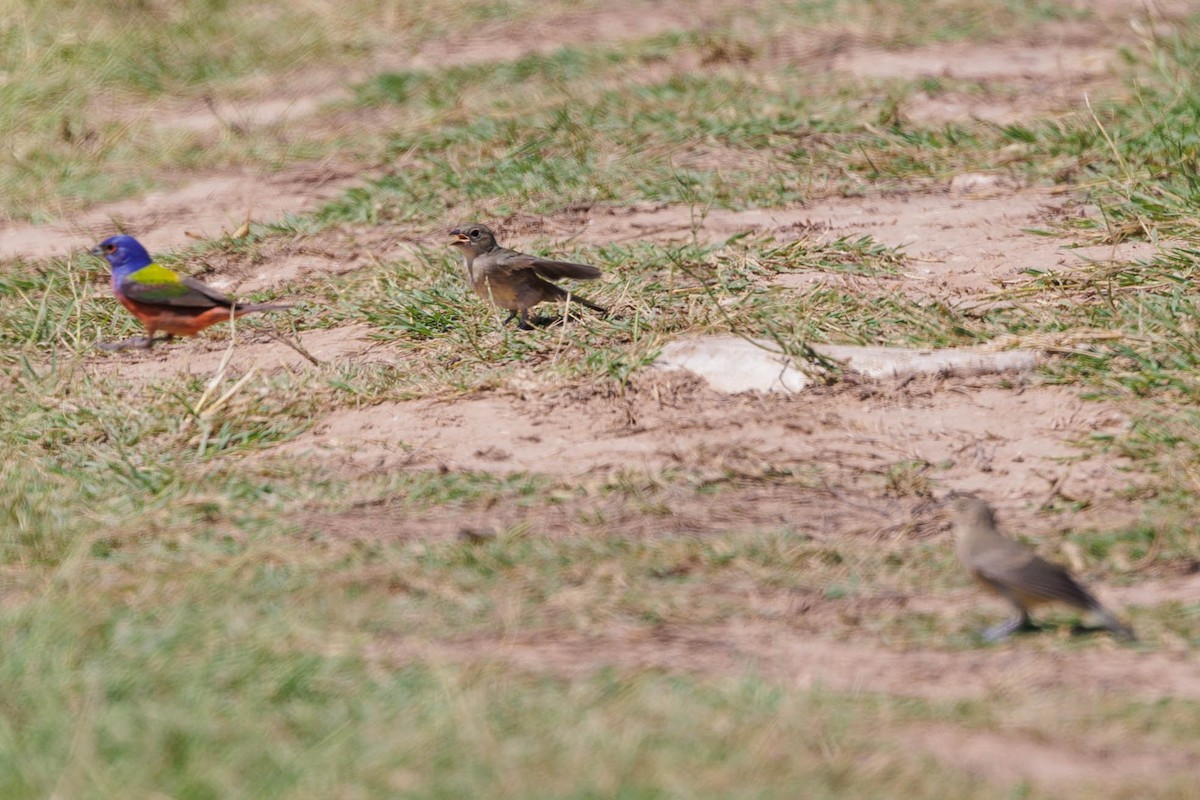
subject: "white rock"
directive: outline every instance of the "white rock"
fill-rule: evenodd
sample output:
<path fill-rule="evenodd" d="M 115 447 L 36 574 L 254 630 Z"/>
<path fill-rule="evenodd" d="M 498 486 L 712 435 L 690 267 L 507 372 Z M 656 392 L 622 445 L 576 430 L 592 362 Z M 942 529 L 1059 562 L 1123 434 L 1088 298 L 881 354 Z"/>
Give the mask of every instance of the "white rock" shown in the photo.
<path fill-rule="evenodd" d="M 1014 190 L 1018 185 L 1008 176 L 1003 174 L 976 172 L 972 173 L 961 173 L 953 177 L 949 185 L 950 194 L 969 195 L 981 194 L 988 195 Z"/>
<path fill-rule="evenodd" d="M 817 382 L 806 373 L 804 363 L 797 368 L 794 358 L 783 353 L 777 343 L 767 340 L 750 340 L 737 337 L 711 336 L 669 342 L 654 365 L 666 369 L 685 369 L 702 377 L 715 389 L 722 392 L 765 391 L 798 392 Z M 841 363 L 846 370 L 873 379 L 935 374 L 962 376 L 1032 369 L 1040 360 L 1040 353 L 1026 350 L 991 352 L 969 349 L 916 350 L 899 348 L 834 345 L 814 345 L 813 350 L 825 357 Z M 819 374 L 819 367 L 814 365 L 808 372 Z"/>

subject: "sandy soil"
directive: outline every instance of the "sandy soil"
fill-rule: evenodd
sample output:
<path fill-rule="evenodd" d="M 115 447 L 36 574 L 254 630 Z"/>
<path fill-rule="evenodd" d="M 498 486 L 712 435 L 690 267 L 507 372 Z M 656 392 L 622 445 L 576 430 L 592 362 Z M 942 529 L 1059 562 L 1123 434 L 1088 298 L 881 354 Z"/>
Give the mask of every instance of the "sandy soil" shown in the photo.
<path fill-rule="evenodd" d="M 136 236 L 150 251 L 185 246 L 191 239 L 217 237 L 235 232 L 248 215 L 254 221 L 275 220 L 287 215 L 319 208 L 322 202 L 333 198 L 358 179 L 347 167 L 330 164 L 302 164 L 275 174 L 245 172 L 204 178 L 173 191 L 156 192 L 115 203 L 100 205 L 59 224 L 10 223 L 0 227 L 0 257 L 44 258 L 82 252 L 119 229 Z"/>
<path fill-rule="evenodd" d="M 1054 493 L 1101 508 L 1112 491 L 1130 484 L 1123 460 L 1086 451 L 1071 444 L 1094 433 L 1119 433 L 1128 423 L 1120 410 L 1102 403 L 1080 401 L 1070 388 L 1039 385 L 1011 388 L 1001 384 L 1010 378 L 931 379 L 815 389 L 796 396 L 724 395 L 707 389 L 697 380 L 672 373 L 648 373 L 621 395 L 598 396 L 589 388 L 536 386 L 451 400 L 416 400 L 332 413 L 286 447 L 298 454 L 346 460 L 381 469 L 402 465 L 492 472 L 609 473 L 624 470 L 660 470 L 673 467 L 715 471 L 810 468 L 852 476 L 877 475 L 892 465 L 910 461 L 928 465 L 938 484 L 952 490 L 981 491 L 1000 503 L 1053 499 Z"/>
<path fill-rule="evenodd" d="M 824 199 L 799 207 L 732 211 L 661 204 L 576 209 L 556 217 L 520 217 L 503 221 L 496 229 L 519 248 L 523 239 L 532 235 L 549 236 L 566 244 L 575 241 L 591 244 L 644 240 L 665 242 L 698 240 L 714 244 L 747 232 L 784 242 L 804 238 L 832 241 L 840 237 L 868 235 L 883 245 L 901 248 L 910 263 L 901 279 L 884 279 L 896 290 L 924 296 L 954 297 L 993 290 L 1020 280 L 1026 269 L 1067 269 L 1088 263 L 1149 257 L 1155 246 L 1139 240 L 1115 245 L 1095 245 L 1039 236 L 1029 230 L 1048 227 L 1053 219 L 1091 213 L 1091 209 L 1057 190 L 1017 187 L 1000 177 L 965 173 L 937 192 L 885 197 Z M 799 287 L 833 278 L 825 271 L 780 276 L 780 285 Z"/>

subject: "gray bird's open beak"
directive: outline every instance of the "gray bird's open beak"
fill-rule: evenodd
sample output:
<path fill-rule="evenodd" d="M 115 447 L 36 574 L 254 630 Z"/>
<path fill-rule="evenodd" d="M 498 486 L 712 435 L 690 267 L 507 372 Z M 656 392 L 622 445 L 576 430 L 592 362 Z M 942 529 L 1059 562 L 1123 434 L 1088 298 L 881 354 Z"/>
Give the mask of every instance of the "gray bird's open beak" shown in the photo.
<path fill-rule="evenodd" d="M 450 246 L 457 246 L 468 243 L 471 240 L 461 231 L 457 229 L 450 231 L 451 235 L 456 237 L 455 240 L 450 243 Z"/>

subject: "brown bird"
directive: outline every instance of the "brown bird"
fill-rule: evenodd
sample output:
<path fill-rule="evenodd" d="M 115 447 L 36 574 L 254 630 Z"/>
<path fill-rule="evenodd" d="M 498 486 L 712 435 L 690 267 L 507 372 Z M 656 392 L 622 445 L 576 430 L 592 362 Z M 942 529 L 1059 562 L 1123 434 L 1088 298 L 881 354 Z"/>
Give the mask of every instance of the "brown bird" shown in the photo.
<path fill-rule="evenodd" d="M 492 231 L 481 223 L 468 223 L 449 232 L 455 239 L 449 244 L 463 253 L 468 280 L 476 294 L 511 312 L 506 322 L 519 317 L 519 329 L 529 329 L 528 310 L 538 303 L 569 298 L 603 314 L 607 314 L 607 309 L 568 292 L 550 281 L 563 279 L 592 280 L 601 277 L 600 269 L 592 265 L 550 260 L 517 252 L 499 246 Z"/>
<path fill-rule="evenodd" d="M 1105 608 L 1063 568 L 1041 558 L 1030 548 L 1001 534 L 997 528 L 993 512 L 985 501 L 970 495 L 955 495 L 951 502 L 951 508 L 957 555 L 972 576 L 988 590 L 1005 598 L 1017 609 L 1018 617 L 983 631 L 984 639 L 998 642 L 1017 630 L 1031 628 L 1030 609 L 1043 603 L 1058 601 L 1094 614 L 1108 630 L 1123 638 L 1134 639 L 1133 631 Z"/>

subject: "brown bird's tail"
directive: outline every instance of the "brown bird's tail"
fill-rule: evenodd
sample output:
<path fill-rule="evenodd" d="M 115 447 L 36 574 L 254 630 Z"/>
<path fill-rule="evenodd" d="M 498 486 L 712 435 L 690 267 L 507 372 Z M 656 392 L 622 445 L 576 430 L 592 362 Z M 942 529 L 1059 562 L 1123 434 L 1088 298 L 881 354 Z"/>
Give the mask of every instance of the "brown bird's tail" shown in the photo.
<path fill-rule="evenodd" d="M 1129 640 L 1137 639 L 1132 629 L 1101 604 L 1099 600 L 1061 568 L 1038 559 L 1040 563 L 1054 570 L 1061 578 L 1057 581 L 1044 581 L 1037 584 L 1045 599 L 1062 601 L 1093 615 L 1107 629 L 1116 636 Z"/>
<path fill-rule="evenodd" d="M 584 298 L 574 294 L 570 294 L 569 297 L 572 302 L 576 302 L 588 308 L 605 315 L 609 313 L 608 309 L 592 302 Z"/>
<path fill-rule="evenodd" d="M 572 279 L 583 280 L 594 280 L 599 278 L 603 272 L 599 268 L 593 265 L 549 260 L 538 258 L 531 258 L 532 265 L 536 272 L 550 280 Z"/>
<path fill-rule="evenodd" d="M 1064 576 L 1068 577 L 1070 583 L 1077 592 L 1076 596 L 1059 595 L 1053 599 L 1060 599 L 1072 604 L 1095 616 L 1100 623 L 1115 636 L 1131 641 L 1137 640 L 1133 629 L 1101 604 L 1099 600 L 1064 572 Z"/>
<path fill-rule="evenodd" d="M 1091 613 L 1095 614 L 1099 621 L 1112 633 L 1116 636 L 1131 641 L 1136 641 L 1136 636 L 1132 627 L 1123 622 L 1108 610 L 1096 602 L 1089 610 Z"/>

